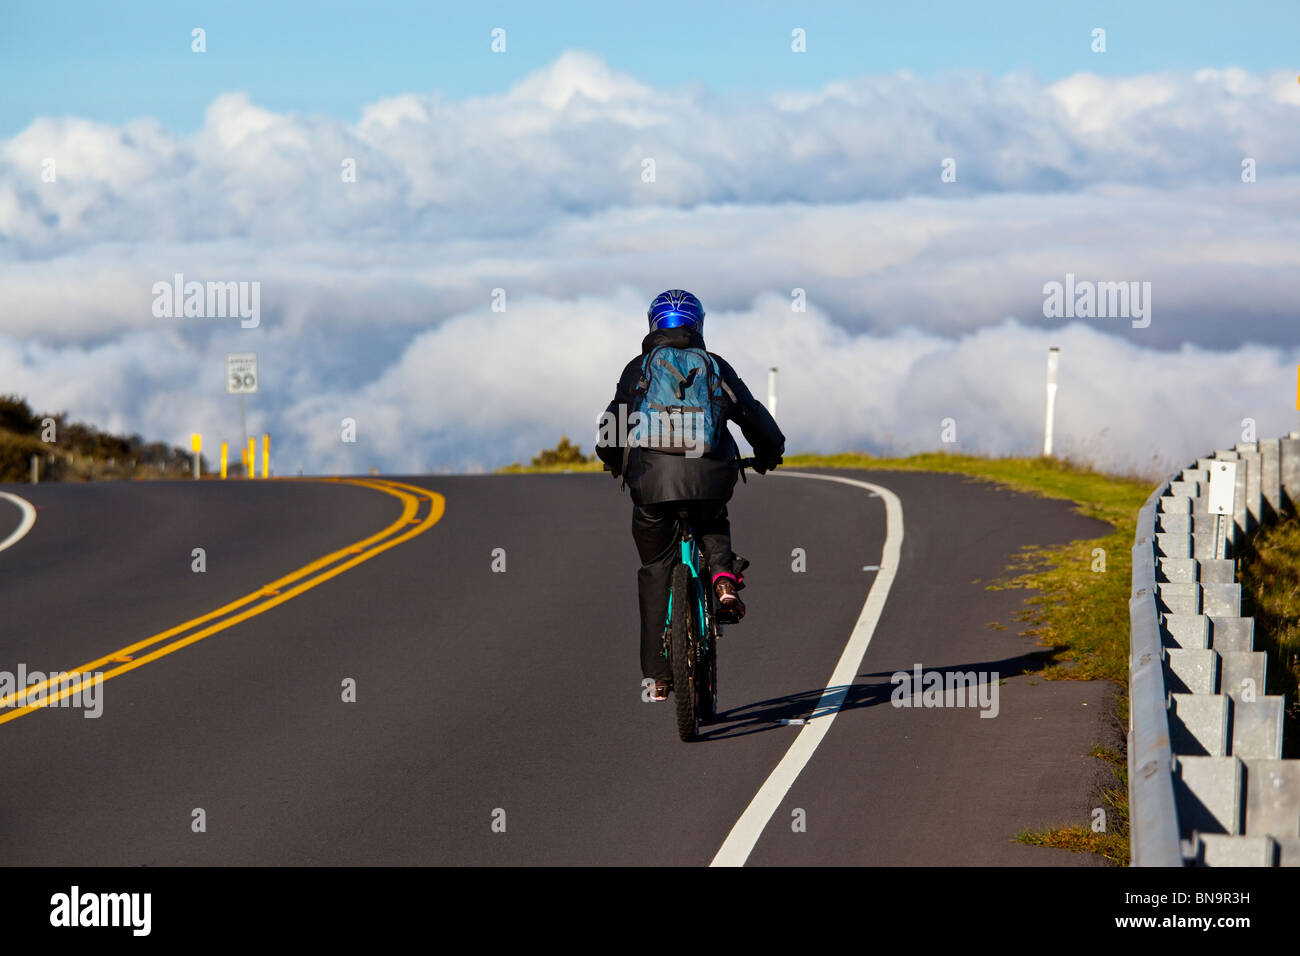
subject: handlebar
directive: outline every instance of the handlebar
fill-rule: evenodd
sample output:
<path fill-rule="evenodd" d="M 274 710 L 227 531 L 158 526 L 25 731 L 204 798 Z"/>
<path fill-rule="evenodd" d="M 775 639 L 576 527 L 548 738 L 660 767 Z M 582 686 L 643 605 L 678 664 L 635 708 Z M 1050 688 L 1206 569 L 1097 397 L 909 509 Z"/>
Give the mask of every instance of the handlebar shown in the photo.
<path fill-rule="evenodd" d="M 732 459 L 731 464 L 742 472 L 742 478 L 744 470 L 749 469 L 754 469 L 755 465 L 755 459 L 751 457 Z M 612 468 L 606 463 L 602 467 L 603 472 L 612 472 Z"/>

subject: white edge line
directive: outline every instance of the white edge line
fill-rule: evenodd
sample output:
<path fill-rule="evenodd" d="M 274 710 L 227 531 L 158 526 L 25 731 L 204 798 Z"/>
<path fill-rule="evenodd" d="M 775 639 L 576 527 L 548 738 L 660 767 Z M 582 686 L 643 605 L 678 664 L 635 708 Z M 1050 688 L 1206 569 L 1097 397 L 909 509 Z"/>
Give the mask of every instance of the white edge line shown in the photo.
<path fill-rule="evenodd" d="M 36 512 L 31 503 L 16 495 L 6 492 L 0 492 L 0 497 L 10 501 L 19 508 L 23 516 L 18 528 L 0 543 L 0 552 L 16 543 L 28 533 L 36 521 Z"/>
<path fill-rule="evenodd" d="M 887 488 L 858 480 L 831 475 L 773 470 L 776 475 L 832 481 L 848 484 L 878 494 L 886 505 L 887 529 L 878 572 L 844 650 L 816 707 L 805 725 L 734 825 L 711 863 L 710 867 L 743 866 L 770 820 L 834 721 L 853 682 L 878 622 L 900 563 L 903 534 L 903 514 L 900 499 Z"/>

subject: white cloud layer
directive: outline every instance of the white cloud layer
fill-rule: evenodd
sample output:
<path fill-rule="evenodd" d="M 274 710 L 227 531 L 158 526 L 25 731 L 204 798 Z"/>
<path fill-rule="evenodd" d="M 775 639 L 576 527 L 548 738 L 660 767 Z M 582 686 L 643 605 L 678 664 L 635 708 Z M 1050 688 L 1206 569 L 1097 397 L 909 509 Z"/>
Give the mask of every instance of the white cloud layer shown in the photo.
<path fill-rule="evenodd" d="M 181 137 L 146 119 L 115 127 L 73 118 L 43 119 L 0 145 L 0 388 L 110 427 L 180 442 L 193 430 L 237 441 L 238 407 L 221 389 L 225 351 L 259 351 L 265 391 L 250 403 L 252 426 L 273 432 L 281 470 L 486 468 L 530 455 L 565 432 L 584 439 L 643 330 L 645 301 L 666 286 L 690 287 L 706 301 L 710 341 L 763 391 L 767 365 L 782 366 L 781 420 L 794 449 L 935 448 L 942 417 L 956 418 L 962 447 L 1027 452 L 1041 441 L 1043 360 L 1048 344 L 1065 349 L 1059 425 L 1066 446 L 1103 464 L 1146 469 L 1238 440 L 1242 417 L 1257 418 L 1261 434 L 1290 430 L 1300 278 L 1300 91 L 1293 74 L 1262 76 L 1231 70 L 1116 78 L 1078 75 L 1047 86 L 1027 77 L 863 77 L 808 94 L 718 98 L 701 89 L 657 90 L 612 72 L 596 57 L 571 52 L 502 95 L 461 101 L 414 93 L 371 104 L 357 123 L 267 112 L 236 93 L 215 100 L 199 133 Z M 1147 330 L 1113 318 L 1070 323 L 1042 318 L 1043 285 L 1071 273 L 1088 280 L 1151 282 L 1154 314 Z M 242 331 L 236 319 L 155 319 L 151 287 L 173 277 L 261 282 L 262 325 Z M 339 442 L 340 418 L 359 421 L 358 445 Z M 809 312 L 790 311 L 791 289 L 806 289 Z M 957 183 L 939 181 L 944 157 L 957 160 Z M 507 290 L 507 312 L 489 310 L 494 288 Z M 340 180 L 343 159 L 356 159 L 357 182 Z M 1258 182 L 1241 182 L 1244 158 L 1255 160 Z M 655 183 L 641 181 L 644 158 L 655 159 Z"/>

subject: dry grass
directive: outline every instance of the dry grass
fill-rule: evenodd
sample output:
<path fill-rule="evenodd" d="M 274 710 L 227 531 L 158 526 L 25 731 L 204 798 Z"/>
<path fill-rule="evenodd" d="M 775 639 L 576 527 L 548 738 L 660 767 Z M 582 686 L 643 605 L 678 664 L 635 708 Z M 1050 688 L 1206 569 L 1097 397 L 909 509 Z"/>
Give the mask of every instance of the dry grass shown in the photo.
<path fill-rule="evenodd" d="M 1255 648 L 1268 654 L 1268 693 L 1286 695 L 1287 702 L 1284 733 L 1284 756 L 1291 757 L 1300 756 L 1300 703 L 1297 699 L 1297 688 L 1300 684 L 1300 517 L 1292 513 L 1255 533 L 1247 544 L 1239 570 L 1243 599 L 1243 615 L 1255 617 Z"/>

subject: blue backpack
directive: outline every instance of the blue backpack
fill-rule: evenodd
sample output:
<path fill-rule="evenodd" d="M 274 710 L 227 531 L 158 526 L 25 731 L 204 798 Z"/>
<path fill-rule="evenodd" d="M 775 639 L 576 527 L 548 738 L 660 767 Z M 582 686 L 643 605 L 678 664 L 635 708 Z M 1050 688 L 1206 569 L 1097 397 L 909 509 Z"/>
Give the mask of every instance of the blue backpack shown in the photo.
<path fill-rule="evenodd" d="M 716 361 L 705 349 L 660 346 L 651 350 L 642 361 L 640 378 L 634 394 L 633 417 L 629 416 L 627 449 L 634 446 L 698 458 L 721 446 L 727 397 L 735 404 L 737 398 L 723 379 Z"/>

